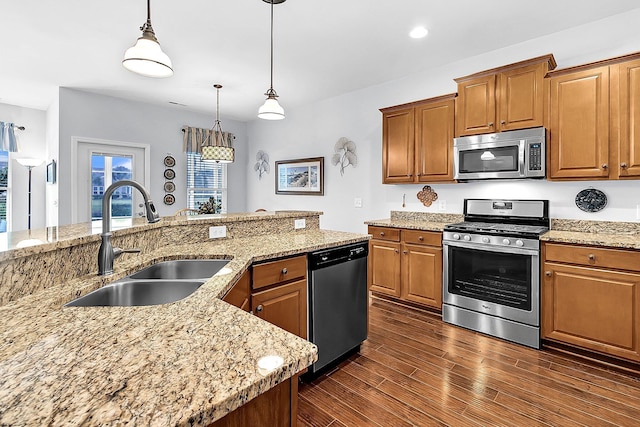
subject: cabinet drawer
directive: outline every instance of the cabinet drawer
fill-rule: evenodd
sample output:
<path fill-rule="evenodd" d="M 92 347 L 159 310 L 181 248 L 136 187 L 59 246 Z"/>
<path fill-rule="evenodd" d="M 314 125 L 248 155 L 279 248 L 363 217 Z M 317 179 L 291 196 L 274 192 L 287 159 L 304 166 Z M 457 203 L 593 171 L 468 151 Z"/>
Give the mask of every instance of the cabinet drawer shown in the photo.
<path fill-rule="evenodd" d="M 413 230 L 402 230 L 401 234 L 402 236 L 402 240 L 406 243 L 417 244 L 421 244 L 440 247 L 442 242 L 442 233 L 438 232 L 423 231 Z"/>
<path fill-rule="evenodd" d="M 551 244 L 547 243 L 545 246 L 545 259 L 548 261 L 555 261 L 559 262 L 624 270 L 633 271 L 640 271 L 640 252 L 636 251 L 581 246 L 577 246 L 558 244 Z"/>
<path fill-rule="evenodd" d="M 400 241 L 400 229 L 386 227 L 368 226 L 368 233 L 372 235 L 376 239 L 394 241 Z"/>
<path fill-rule="evenodd" d="M 307 268 L 306 257 L 305 255 L 259 264 L 253 265 L 253 289 L 257 289 L 280 283 L 285 282 L 303 277 L 306 277 Z"/>

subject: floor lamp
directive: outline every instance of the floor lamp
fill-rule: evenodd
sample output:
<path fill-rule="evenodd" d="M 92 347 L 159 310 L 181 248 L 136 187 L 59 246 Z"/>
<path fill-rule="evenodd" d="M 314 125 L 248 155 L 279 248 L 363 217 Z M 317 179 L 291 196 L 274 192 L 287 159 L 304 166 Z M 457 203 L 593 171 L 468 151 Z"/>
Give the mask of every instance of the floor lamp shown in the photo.
<path fill-rule="evenodd" d="M 44 160 L 31 158 L 17 158 L 17 162 L 24 166 L 28 167 L 28 230 L 32 229 L 31 228 L 31 202 L 32 180 L 32 169 L 38 166 L 44 162 Z"/>

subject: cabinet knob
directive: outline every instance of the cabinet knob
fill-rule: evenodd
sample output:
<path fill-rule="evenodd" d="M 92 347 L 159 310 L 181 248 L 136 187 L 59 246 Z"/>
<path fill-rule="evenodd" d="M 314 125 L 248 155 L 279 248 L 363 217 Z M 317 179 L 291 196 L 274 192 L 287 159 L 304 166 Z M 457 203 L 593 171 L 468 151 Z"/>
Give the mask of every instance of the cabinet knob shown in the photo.
<path fill-rule="evenodd" d="M 589 254 L 588 256 L 589 260 L 594 261 L 596 257 L 595 256 L 594 254 Z"/>
<path fill-rule="evenodd" d="M 408 252 L 409 251 L 405 250 L 404 249 L 403 254 L 407 255 L 405 254 L 408 254 Z"/>
<path fill-rule="evenodd" d="M 551 277 L 552 273 L 551 271 L 545 271 L 545 275 L 548 277 Z"/>
<path fill-rule="evenodd" d="M 421 173 L 418 173 L 417 176 L 420 177 L 421 175 Z"/>
<path fill-rule="evenodd" d="M 260 313 L 261 312 L 263 311 L 263 305 L 261 304 L 256 307 L 256 312 Z"/>
<path fill-rule="evenodd" d="M 607 165 L 606 163 L 602 165 L 602 169 L 605 169 L 605 171 L 608 167 L 608 163 Z"/>
<path fill-rule="evenodd" d="M 620 166 L 622 169 L 626 169 L 628 167 L 626 162 L 622 162 L 620 165 Z"/>
<path fill-rule="evenodd" d="M 507 123 L 506 122 L 505 120 L 501 120 L 500 123 L 501 124 L 503 125 Z"/>
<path fill-rule="evenodd" d="M 423 241 L 424 239 L 424 237 L 423 236 L 419 236 L 418 239 L 419 241 Z"/>
<path fill-rule="evenodd" d="M 282 269 L 282 274 L 285 275 L 289 272 L 288 271 L 286 267 Z"/>
<path fill-rule="evenodd" d="M 394 250 L 396 254 L 400 252 L 398 251 L 400 250 L 396 249 Z"/>
<path fill-rule="evenodd" d="M 489 122 L 488 125 L 489 127 L 493 127 L 494 125 L 494 123 L 493 122 Z"/>
<path fill-rule="evenodd" d="M 385 236 L 385 233 L 383 232 L 378 233 L 381 235 L 379 236 Z"/>

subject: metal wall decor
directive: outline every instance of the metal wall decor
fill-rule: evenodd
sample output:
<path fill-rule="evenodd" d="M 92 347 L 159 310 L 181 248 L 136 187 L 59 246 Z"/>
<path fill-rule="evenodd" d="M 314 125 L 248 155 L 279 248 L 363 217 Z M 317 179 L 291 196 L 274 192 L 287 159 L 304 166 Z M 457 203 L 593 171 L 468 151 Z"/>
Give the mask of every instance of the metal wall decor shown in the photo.
<path fill-rule="evenodd" d="M 589 188 L 578 192 L 575 198 L 575 203 L 577 207 L 583 211 L 591 213 L 601 211 L 606 206 L 607 202 L 607 197 L 603 191 L 593 188 Z"/>
<path fill-rule="evenodd" d="M 432 203 L 438 199 L 438 195 L 429 185 L 425 185 L 422 190 L 417 193 L 417 198 L 422 202 L 424 206 L 428 207 L 432 205 Z"/>
<path fill-rule="evenodd" d="M 358 163 L 358 158 L 356 152 L 356 144 L 352 141 L 345 137 L 341 137 L 336 143 L 334 147 L 334 153 L 331 161 L 334 166 L 339 165 L 341 175 L 344 175 L 344 171 L 346 167 L 350 165 L 355 168 Z"/>
<path fill-rule="evenodd" d="M 172 181 L 175 177 L 175 172 L 172 168 L 176 165 L 176 161 L 174 157 L 168 154 L 163 160 L 163 164 L 165 168 L 163 175 L 166 180 L 163 187 L 166 194 L 163 198 L 164 204 L 169 205 L 173 205 L 175 202 L 175 198 L 173 194 L 172 194 L 175 190 L 175 185 L 173 181 Z"/>
<path fill-rule="evenodd" d="M 263 178 L 262 177 L 263 173 L 269 173 L 270 169 L 269 160 L 269 156 L 265 151 L 259 150 L 256 155 L 256 162 L 254 166 L 254 170 L 258 172 L 259 179 Z"/>

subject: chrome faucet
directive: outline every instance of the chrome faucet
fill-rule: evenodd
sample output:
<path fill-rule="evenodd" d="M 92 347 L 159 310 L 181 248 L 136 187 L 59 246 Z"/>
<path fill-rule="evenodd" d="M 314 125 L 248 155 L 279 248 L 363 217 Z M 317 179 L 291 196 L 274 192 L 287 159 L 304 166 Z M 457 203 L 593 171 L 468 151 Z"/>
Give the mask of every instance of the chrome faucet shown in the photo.
<path fill-rule="evenodd" d="M 147 221 L 150 223 L 154 223 L 160 220 L 159 216 L 147 190 L 143 186 L 136 182 L 131 180 L 121 180 L 110 185 L 105 191 L 102 198 L 102 226 L 101 243 L 98 255 L 98 275 L 108 275 L 113 273 L 113 264 L 115 259 L 123 253 L 140 252 L 140 249 L 129 249 L 113 248 L 111 241 L 111 217 L 110 200 L 113 193 L 116 189 L 125 186 L 131 186 L 139 190 L 144 199 Z"/>

